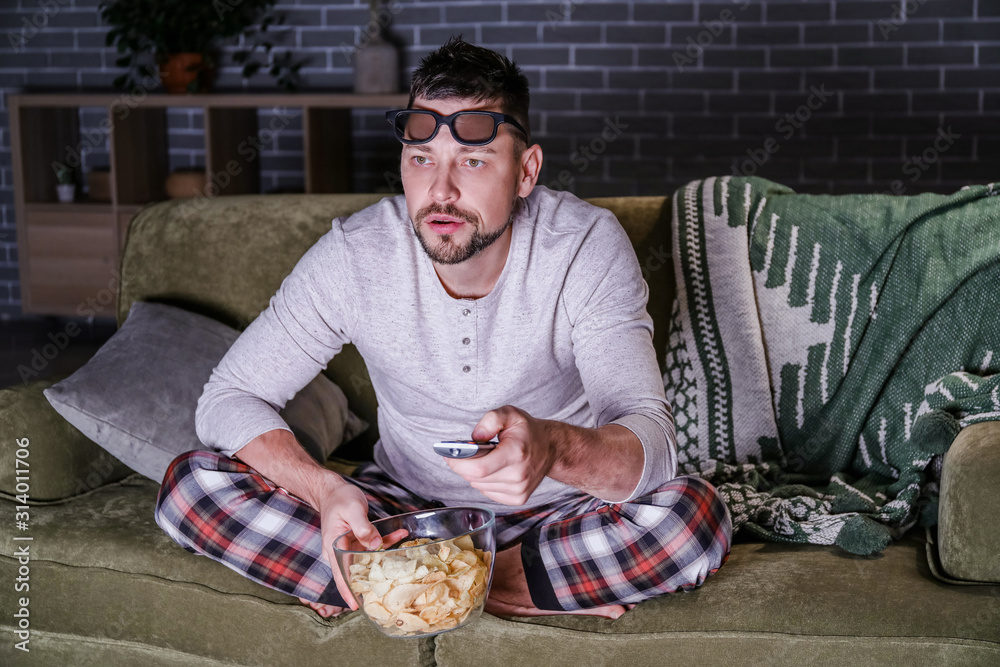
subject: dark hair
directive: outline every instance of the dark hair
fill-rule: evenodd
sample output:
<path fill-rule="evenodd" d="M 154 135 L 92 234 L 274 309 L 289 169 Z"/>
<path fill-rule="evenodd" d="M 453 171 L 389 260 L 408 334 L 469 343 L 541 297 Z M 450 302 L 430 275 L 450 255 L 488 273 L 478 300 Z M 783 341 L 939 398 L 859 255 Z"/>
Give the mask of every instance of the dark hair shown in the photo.
<path fill-rule="evenodd" d="M 528 136 L 525 146 L 530 145 L 530 127 L 528 115 L 530 97 L 528 81 L 518 66 L 499 53 L 464 41 L 459 35 L 422 59 L 412 78 L 408 109 L 417 97 L 431 100 L 457 97 L 471 99 L 477 102 L 499 101 L 501 111 L 514 117 L 526 130 Z M 516 137 L 521 138 L 520 133 L 514 130 Z"/>

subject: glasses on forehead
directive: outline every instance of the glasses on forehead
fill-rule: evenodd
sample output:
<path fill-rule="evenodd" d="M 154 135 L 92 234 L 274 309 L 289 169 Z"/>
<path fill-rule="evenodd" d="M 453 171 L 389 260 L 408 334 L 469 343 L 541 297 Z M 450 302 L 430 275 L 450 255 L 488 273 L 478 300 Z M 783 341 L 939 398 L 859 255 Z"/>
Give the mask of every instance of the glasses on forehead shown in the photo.
<path fill-rule="evenodd" d="M 404 144 L 413 145 L 427 143 L 433 139 L 442 125 L 447 126 L 453 137 L 458 143 L 469 146 L 480 146 L 488 144 L 494 140 L 500 124 L 508 123 L 523 134 L 527 142 L 528 136 L 524 128 L 510 115 L 496 112 L 474 110 L 466 111 L 459 111 L 447 116 L 443 116 L 431 110 L 407 109 L 386 112 L 386 119 L 393 127 L 396 138 Z"/>

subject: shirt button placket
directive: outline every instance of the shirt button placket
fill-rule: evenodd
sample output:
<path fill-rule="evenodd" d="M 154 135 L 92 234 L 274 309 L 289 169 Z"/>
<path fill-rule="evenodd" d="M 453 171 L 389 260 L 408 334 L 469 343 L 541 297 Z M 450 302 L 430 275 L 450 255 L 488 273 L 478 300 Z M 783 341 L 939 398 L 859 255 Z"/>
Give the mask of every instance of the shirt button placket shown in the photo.
<path fill-rule="evenodd" d="M 461 310 L 462 317 L 462 324 L 461 328 L 464 334 L 461 340 L 463 348 L 461 356 L 465 358 L 465 363 L 462 364 L 461 371 L 465 374 L 471 373 L 472 367 L 468 362 L 472 352 L 471 347 L 471 342 L 472 338 L 469 334 L 474 327 L 474 318 L 471 317 L 472 311 L 470 308 L 466 307 Z"/>

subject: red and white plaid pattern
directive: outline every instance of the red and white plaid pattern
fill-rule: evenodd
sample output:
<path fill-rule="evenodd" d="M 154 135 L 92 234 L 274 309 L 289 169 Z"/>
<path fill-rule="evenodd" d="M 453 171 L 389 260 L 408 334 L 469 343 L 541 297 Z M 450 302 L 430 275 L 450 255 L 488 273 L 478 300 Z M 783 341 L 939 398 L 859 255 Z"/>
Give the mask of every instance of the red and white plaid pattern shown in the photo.
<path fill-rule="evenodd" d="M 682 477 L 633 502 L 610 505 L 583 493 L 559 503 L 496 517 L 498 550 L 521 542 L 522 559 L 535 604 L 542 608 L 571 610 L 609 604 L 637 602 L 661 594 L 698 586 L 727 559 L 731 540 L 731 525 L 728 511 L 711 485 L 696 477 Z M 321 558 L 321 532 L 318 512 L 239 461 L 204 451 L 184 453 L 171 463 L 158 496 L 155 518 L 159 526 L 187 551 L 208 556 L 256 582 L 291 595 L 326 604 L 345 606 L 332 579 L 331 567 Z M 411 494 L 371 463 L 360 466 L 349 480 L 365 492 L 372 520 L 400 513 L 442 506 Z"/>

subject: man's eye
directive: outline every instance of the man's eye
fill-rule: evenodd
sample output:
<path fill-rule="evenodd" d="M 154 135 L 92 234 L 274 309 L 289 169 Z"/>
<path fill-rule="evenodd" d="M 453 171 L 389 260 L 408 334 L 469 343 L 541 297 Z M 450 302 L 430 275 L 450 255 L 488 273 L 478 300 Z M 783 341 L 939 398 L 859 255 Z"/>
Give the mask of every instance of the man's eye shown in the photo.
<path fill-rule="evenodd" d="M 479 167 L 482 163 L 482 161 L 478 159 L 474 158 L 470 158 L 467 162 L 468 162 L 469 166 L 475 168 Z"/>

